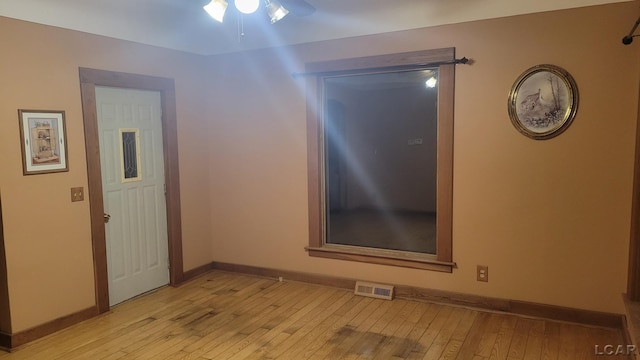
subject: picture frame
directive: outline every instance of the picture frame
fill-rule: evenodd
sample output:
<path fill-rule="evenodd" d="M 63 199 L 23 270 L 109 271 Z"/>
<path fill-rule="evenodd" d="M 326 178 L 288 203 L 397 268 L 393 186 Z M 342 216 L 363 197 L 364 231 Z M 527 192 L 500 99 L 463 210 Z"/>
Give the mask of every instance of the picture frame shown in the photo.
<path fill-rule="evenodd" d="M 67 153 L 65 115 L 65 111 L 26 110 L 20 108 L 18 112 L 21 142 L 23 171 L 23 175 L 29 175 L 69 171 Z"/>
<path fill-rule="evenodd" d="M 511 89 L 508 99 L 508 112 L 512 123 L 519 132 L 532 139 L 539 140 L 549 139 L 557 136 L 568 128 L 576 116 L 579 99 L 578 87 L 572 76 L 564 69 L 555 65 L 543 64 L 531 67 L 522 73 L 517 79 Z"/>

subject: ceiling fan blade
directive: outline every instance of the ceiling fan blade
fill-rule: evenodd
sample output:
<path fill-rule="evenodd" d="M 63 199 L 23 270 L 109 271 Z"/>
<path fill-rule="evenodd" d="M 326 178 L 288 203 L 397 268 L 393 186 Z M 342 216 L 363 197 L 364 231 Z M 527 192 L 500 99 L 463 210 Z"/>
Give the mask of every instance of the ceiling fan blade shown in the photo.
<path fill-rule="evenodd" d="M 312 14 L 316 11 L 315 7 L 310 4 L 304 0 L 280 0 L 284 7 L 292 13 L 297 16 L 307 16 Z"/>

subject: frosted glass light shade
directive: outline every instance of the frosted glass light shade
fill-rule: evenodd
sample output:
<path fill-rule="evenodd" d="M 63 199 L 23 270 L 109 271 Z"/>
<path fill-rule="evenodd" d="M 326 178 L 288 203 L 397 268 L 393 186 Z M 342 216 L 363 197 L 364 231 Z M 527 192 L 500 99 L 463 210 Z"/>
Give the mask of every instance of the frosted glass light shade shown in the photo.
<path fill-rule="evenodd" d="M 208 4 L 202 7 L 212 18 L 221 23 L 223 22 L 223 18 L 225 13 L 228 6 L 227 1 L 223 0 L 213 0 Z"/>
<path fill-rule="evenodd" d="M 267 0 L 267 7 L 266 5 L 268 15 L 272 24 L 280 20 L 286 16 L 290 12 L 285 8 L 284 8 L 280 2 L 276 0 L 271 1 Z"/>
<path fill-rule="evenodd" d="M 251 14 L 255 12 L 258 8 L 260 4 L 260 0 L 235 0 L 235 5 L 238 10 L 239 11 L 245 14 Z"/>

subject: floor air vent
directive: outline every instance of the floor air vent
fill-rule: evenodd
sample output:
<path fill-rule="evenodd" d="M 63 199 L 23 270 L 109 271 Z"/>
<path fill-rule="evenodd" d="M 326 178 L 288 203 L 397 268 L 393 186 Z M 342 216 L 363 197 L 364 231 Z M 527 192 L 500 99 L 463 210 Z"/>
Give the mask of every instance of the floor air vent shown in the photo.
<path fill-rule="evenodd" d="M 376 284 L 367 282 L 357 281 L 355 287 L 355 294 L 358 295 L 389 300 L 392 300 L 393 298 L 394 287 L 390 285 Z"/>

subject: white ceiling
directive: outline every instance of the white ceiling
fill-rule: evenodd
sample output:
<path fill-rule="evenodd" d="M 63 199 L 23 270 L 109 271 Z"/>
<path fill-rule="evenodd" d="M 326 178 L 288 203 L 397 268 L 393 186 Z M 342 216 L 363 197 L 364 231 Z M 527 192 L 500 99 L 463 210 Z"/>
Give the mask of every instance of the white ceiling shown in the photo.
<path fill-rule="evenodd" d="M 318 9 L 313 15 L 306 17 L 297 17 L 290 15 L 274 25 L 270 25 L 262 9 L 258 13 L 243 16 L 244 36 L 239 36 L 239 16 L 229 10 L 222 25 L 209 17 L 201 8 L 202 0 L 0 0 L 0 16 L 8 17 L 157 46 L 206 55 L 289 44 L 294 44 L 425 27 L 561 9 L 631 1 L 635 0 L 539 0 L 533 1 L 511 0 L 306 0 Z M 233 0 L 228 0 L 232 9 Z"/>

